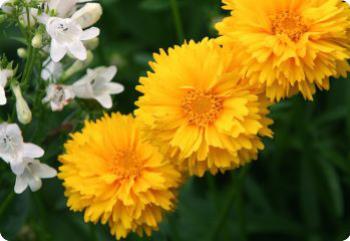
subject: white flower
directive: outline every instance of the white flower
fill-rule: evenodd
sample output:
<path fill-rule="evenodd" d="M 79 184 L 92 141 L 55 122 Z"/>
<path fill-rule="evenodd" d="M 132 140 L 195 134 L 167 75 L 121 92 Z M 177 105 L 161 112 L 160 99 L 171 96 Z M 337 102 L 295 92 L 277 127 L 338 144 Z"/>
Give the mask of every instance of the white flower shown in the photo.
<path fill-rule="evenodd" d="M 73 84 L 73 89 L 75 94 L 78 98 L 87 99 L 94 99 L 98 101 L 104 108 L 112 108 L 112 100 L 111 95 L 120 93 L 124 91 L 124 87 L 120 84 L 111 82 L 117 72 L 117 68 L 114 66 L 109 67 L 101 67 L 93 69 L 88 69 L 86 75 L 80 80 Z"/>
<path fill-rule="evenodd" d="M 75 96 L 71 86 L 52 84 L 50 84 L 47 89 L 47 94 L 45 98 L 43 99 L 43 103 L 50 103 L 50 104 L 52 111 L 60 111 L 75 98 Z"/>
<path fill-rule="evenodd" d="M 7 102 L 5 91 L 5 87 L 7 84 L 9 78 L 12 77 L 14 71 L 5 69 L 4 70 L 0 69 L 0 105 L 5 105 Z"/>
<path fill-rule="evenodd" d="M 0 241 L 7 241 L 7 240 L 3 238 L 1 234 L 0 235 Z"/>
<path fill-rule="evenodd" d="M 53 80 L 54 82 L 59 79 L 63 71 L 63 65 L 59 62 L 55 62 L 50 59 L 52 58 L 48 58 L 48 59 L 44 61 L 43 66 L 44 66 L 41 73 L 41 78 L 44 80 Z"/>
<path fill-rule="evenodd" d="M 100 31 L 97 27 L 92 27 L 84 31 L 81 26 L 74 20 L 68 18 L 64 19 L 63 18 L 51 17 L 47 22 L 46 27 L 47 32 L 52 37 L 51 43 L 51 47 L 50 54 L 53 61 L 58 62 L 69 52 L 76 58 L 80 60 L 85 60 L 87 57 L 87 50 L 81 41 L 93 39 L 98 36 Z"/>
<path fill-rule="evenodd" d="M 26 165 L 23 158 L 38 158 L 44 156 L 44 150 L 38 146 L 34 144 L 30 143 L 24 143 L 23 139 L 22 134 L 17 124 L 2 123 L 0 126 L 0 157 L 6 162 L 10 164 L 13 172 L 17 175 L 23 173 Z"/>
<path fill-rule="evenodd" d="M 57 171 L 53 168 L 45 164 L 40 163 L 40 161 L 34 159 L 28 159 L 30 158 L 25 159 L 26 164 L 27 164 L 22 174 L 16 176 L 16 180 L 14 189 L 15 193 L 19 194 L 25 191 L 28 185 L 32 192 L 38 191 L 42 187 L 42 183 L 41 179 L 48 178 L 52 178 L 56 176 L 57 175 Z"/>

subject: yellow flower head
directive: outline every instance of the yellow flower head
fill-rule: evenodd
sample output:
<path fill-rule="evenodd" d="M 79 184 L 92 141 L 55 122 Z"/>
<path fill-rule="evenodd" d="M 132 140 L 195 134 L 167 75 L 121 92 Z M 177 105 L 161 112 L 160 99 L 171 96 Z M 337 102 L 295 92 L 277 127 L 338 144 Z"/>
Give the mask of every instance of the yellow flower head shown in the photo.
<path fill-rule="evenodd" d="M 139 130 L 139 126 L 132 116 L 123 116 L 117 113 L 111 116 L 107 115 L 95 122 L 86 122 L 82 131 L 72 134 L 71 139 L 65 145 L 66 153 L 59 157 L 61 164 L 59 178 L 63 180 L 65 189 L 65 194 L 68 198 L 68 206 L 75 211 L 84 211 L 84 218 L 86 222 L 90 221 L 95 223 L 100 220 L 104 224 L 108 222 L 112 233 L 119 239 L 126 236 L 129 232 L 133 231 L 142 235 L 143 231 L 149 236 L 151 231 L 157 229 L 158 225 L 162 218 L 163 211 L 172 210 L 175 198 L 174 189 L 180 184 L 180 174 L 158 151 L 155 147 L 143 141 Z"/>
<path fill-rule="evenodd" d="M 333 76 L 337 77 L 346 75 L 350 68 L 346 60 L 350 58 L 350 37 L 349 33 L 350 21 L 350 10 L 348 5 L 340 0 L 224 0 L 226 10 L 231 10 L 231 15 L 216 25 L 221 36 L 218 40 L 223 44 L 233 46 L 240 51 L 239 55 L 242 61 L 243 67 L 241 73 L 254 84 L 260 84 L 266 91 L 268 97 L 274 100 L 278 100 L 298 92 L 302 93 L 305 98 L 311 100 L 316 88 L 329 89 L 329 78 Z"/>
<path fill-rule="evenodd" d="M 265 116 L 268 112 L 266 99 L 259 98 L 254 89 L 246 85 L 238 76 L 233 53 L 222 48 L 213 41 L 206 39 L 199 43 L 191 42 L 169 49 L 167 53 L 161 49 L 160 54 L 154 54 L 155 61 L 150 63 L 154 72 L 149 72 L 147 77 L 140 78 L 141 85 L 136 88 L 144 94 L 137 102 L 139 109 L 135 112 L 138 119 L 144 123 L 144 129 L 148 139 L 151 140 L 176 162 L 181 170 L 188 170 L 190 174 L 202 176 L 207 169 L 214 175 L 218 170 L 223 171 L 238 167 L 256 157 L 258 152 L 263 146 L 259 136 L 271 136 L 271 132 L 267 127 L 272 121 Z"/>

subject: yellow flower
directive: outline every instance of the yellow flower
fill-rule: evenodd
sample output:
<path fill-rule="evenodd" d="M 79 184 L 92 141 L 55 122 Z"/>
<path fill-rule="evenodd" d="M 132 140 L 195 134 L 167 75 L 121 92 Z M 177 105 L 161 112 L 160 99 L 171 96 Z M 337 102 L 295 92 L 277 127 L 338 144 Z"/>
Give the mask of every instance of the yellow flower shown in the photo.
<path fill-rule="evenodd" d="M 111 116 L 106 115 L 101 119 L 95 122 L 86 122 L 82 131 L 72 134 L 71 139 L 65 145 L 66 153 L 59 157 L 61 164 L 59 178 L 63 180 L 65 189 L 65 194 L 68 198 L 68 206 L 74 211 L 84 211 L 84 218 L 86 222 L 96 222 L 100 221 L 104 224 L 108 222 L 112 233 L 119 239 L 127 236 L 129 232 L 134 231 L 141 235 L 145 232 L 149 236 L 152 230 L 156 230 L 164 212 L 172 210 L 175 197 L 174 191 L 180 181 L 180 174 L 168 160 L 167 162 L 155 147 L 143 141 L 139 130 L 139 126 L 132 116 L 123 116 L 118 113 Z"/>
<path fill-rule="evenodd" d="M 221 43 L 238 49 L 243 66 L 241 73 L 253 84 L 260 84 L 266 91 L 268 97 L 276 101 L 299 92 L 307 99 L 312 100 L 316 87 L 320 89 L 329 89 L 329 78 L 342 76 L 346 77 L 350 67 L 346 60 L 350 58 L 350 37 L 349 33 L 350 21 L 350 10 L 348 5 L 340 0 L 224 0 L 226 10 L 231 10 L 231 15 L 215 26 L 223 37 L 218 38 Z"/>
<path fill-rule="evenodd" d="M 265 116 L 269 113 L 266 99 L 259 98 L 253 88 L 248 86 L 245 82 L 239 79 L 233 53 L 222 48 L 211 40 L 205 39 L 198 44 L 192 41 L 180 47 L 170 48 L 167 53 L 163 50 L 154 55 L 155 61 L 150 63 L 154 72 L 149 72 L 147 77 L 140 78 L 141 84 L 136 89 L 144 94 L 137 102 L 139 109 L 135 112 L 139 120 L 144 123 L 144 128 L 147 138 L 160 147 L 163 152 L 170 156 L 180 169 L 201 177 L 207 169 L 213 174 L 238 167 L 256 158 L 258 151 L 264 148 L 259 136 L 271 136 L 271 132 L 267 127 L 272 121 Z"/>

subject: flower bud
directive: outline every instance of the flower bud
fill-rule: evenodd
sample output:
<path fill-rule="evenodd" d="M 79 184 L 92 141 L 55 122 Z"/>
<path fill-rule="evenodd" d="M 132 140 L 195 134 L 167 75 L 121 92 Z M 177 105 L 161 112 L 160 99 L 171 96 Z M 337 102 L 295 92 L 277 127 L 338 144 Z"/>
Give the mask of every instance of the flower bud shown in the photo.
<path fill-rule="evenodd" d="M 86 5 L 79 10 L 73 14 L 72 19 L 73 19 L 79 23 L 83 29 L 93 25 L 94 24 L 99 20 L 102 14 L 102 8 L 100 4 L 98 3 L 87 3 Z"/>
<path fill-rule="evenodd" d="M 99 38 L 97 37 L 86 41 L 84 41 L 84 43 L 85 47 L 90 50 L 93 50 L 97 48 L 99 44 Z"/>
<path fill-rule="evenodd" d="M 17 117 L 20 123 L 24 124 L 25 125 L 30 123 L 32 119 L 32 114 L 26 101 L 23 97 L 20 87 L 18 84 L 13 84 L 12 87 L 12 89 L 16 98 L 16 105 Z"/>
<path fill-rule="evenodd" d="M 37 48 L 41 48 L 42 46 L 42 35 L 38 33 L 39 34 L 37 34 L 33 37 L 32 42 L 31 41 L 33 47 L 39 49 Z"/>
<path fill-rule="evenodd" d="M 17 48 L 17 53 L 20 58 L 26 58 L 27 54 L 27 52 L 25 48 L 19 48 L 18 50 Z"/>
<path fill-rule="evenodd" d="M 75 61 L 71 67 L 67 69 L 65 73 L 63 74 L 62 79 L 67 79 L 71 77 L 73 75 L 82 70 L 90 65 L 93 59 L 93 55 L 91 51 L 88 51 L 87 54 L 87 58 L 85 61 L 77 60 Z"/>

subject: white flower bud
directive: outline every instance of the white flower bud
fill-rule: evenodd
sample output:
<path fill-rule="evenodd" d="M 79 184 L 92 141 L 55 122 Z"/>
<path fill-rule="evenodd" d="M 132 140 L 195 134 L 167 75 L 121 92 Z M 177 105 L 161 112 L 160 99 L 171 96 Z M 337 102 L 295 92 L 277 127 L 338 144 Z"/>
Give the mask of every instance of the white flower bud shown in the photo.
<path fill-rule="evenodd" d="M 103 11 L 101 5 L 98 3 L 87 3 L 86 5 L 73 14 L 72 19 L 73 19 L 80 24 L 80 25 L 83 29 L 91 26 L 97 22 L 100 18 L 102 14 Z"/>
<path fill-rule="evenodd" d="M 38 33 L 39 34 L 37 34 L 33 37 L 32 42 L 31 41 L 33 47 L 38 49 L 42 47 L 42 35 Z"/>
<path fill-rule="evenodd" d="M 27 54 L 27 52 L 25 48 L 21 48 L 17 49 L 17 55 L 21 58 L 26 58 Z"/>
<path fill-rule="evenodd" d="M 90 50 L 93 50 L 97 48 L 99 44 L 99 38 L 97 37 L 92 39 L 91 39 L 83 42 L 86 48 Z"/>
<path fill-rule="evenodd" d="M 90 65 L 93 59 L 93 55 L 91 51 L 88 51 L 87 54 L 87 59 L 84 61 L 76 60 L 71 67 L 66 70 L 62 77 L 63 79 L 67 79 L 71 77 L 71 76 L 84 69 Z"/>
<path fill-rule="evenodd" d="M 25 125 L 30 123 L 32 119 L 32 114 L 26 101 L 23 97 L 20 87 L 18 84 L 13 84 L 12 87 L 12 89 L 16 98 L 16 105 L 17 117 L 20 123 L 24 124 Z"/>

